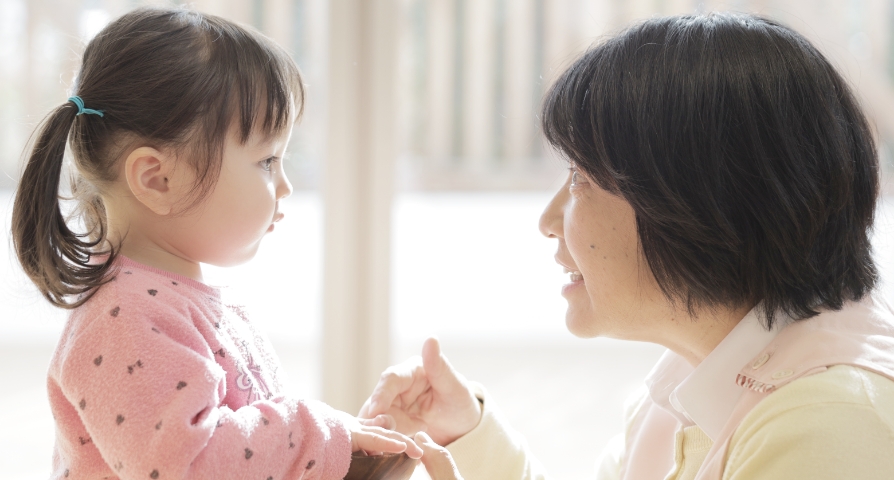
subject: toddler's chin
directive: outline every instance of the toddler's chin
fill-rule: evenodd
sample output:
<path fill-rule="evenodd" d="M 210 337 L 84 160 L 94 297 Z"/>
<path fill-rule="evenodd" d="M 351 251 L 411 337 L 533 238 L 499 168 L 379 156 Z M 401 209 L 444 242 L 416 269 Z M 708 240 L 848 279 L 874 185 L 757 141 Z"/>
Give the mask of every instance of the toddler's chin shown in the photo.
<path fill-rule="evenodd" d="M 242 251 L 237 254 L 223 255 L 219 255 L 201 262 L 203 263 L 217 267 L 226 268 L 234 267 L 242 265 L 252 260 L 257 254 L 260 243 L 260 241 L 253 246 Z"/>

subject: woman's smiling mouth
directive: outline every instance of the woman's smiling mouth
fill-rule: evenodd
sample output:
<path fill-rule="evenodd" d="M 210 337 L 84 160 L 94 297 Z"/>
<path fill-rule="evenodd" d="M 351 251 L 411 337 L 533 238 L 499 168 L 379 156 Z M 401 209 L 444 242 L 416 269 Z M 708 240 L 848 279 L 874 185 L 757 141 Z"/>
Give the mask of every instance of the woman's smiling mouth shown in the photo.
<path fill-rule="evenodd" d="M 568 271 L 570 272 L 565 272 L 570 274 L 570 279 L 572 283 L 575 282 L 582 281 L 583 277 L 581 273 L 576 271 Z"/>
<path fill-rule="evenodd" d="M 562 295 L 564 296 L 572 290 L 579 286 L 584 285 L 583 275 L 579 271 L 571 269 L 562 264 L 564 273 L 570 274 L 569 275 L 570 282 L 566 284 L 562 287 Z"/>

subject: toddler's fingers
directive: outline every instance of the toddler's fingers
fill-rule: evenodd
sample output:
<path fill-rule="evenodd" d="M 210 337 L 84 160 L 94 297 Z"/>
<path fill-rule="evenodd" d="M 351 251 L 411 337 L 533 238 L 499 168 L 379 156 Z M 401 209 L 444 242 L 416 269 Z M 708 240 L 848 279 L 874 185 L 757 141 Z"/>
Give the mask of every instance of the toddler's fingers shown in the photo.
<path fill-rule="evenodd" d="M 384 429 L 391 430 L 397 430 L 397 424 L 394 418 L 390 415 L 386 414 L 381 414 L 383 415 L 378 415 L 374 418 L 370 419 L 358 418 L 359 422 L 363 425 L 380 427 Z"/>
<path fill-rule="evenodd" d="M 396 431 L 385 430 L 381 430 L 380 434 L 394 440 L 401 442 L 405 445 L 406 449 L 404 452 L 410 457 L 416 459 L 420 458 L 423 454 L 422 449 L 417 445 L 413 439 L 408 436 Z"/>
<path fill-rule="evenodd" d="M 432 480 L 463 480 L 450 453 L 443 447 L 437 444 L 424 432 L 418 432 L 414 438 L 417 443 L 423 450 L 423 455 L 421 460 Z"/>
<path fill-rule="evenodd" d="M 422 449 L 410 438 L 398 432 L 383 429 L 379 427 L 363 427 L 362 431 L 355 433 L 355 446 L 368 452 L 405 453 L 412 458 L 420 458 L 422 455 Z"/>
<path fill-rule="evenodd" d="M 362 430 L 351 433 L 355 451 L 360 450 L 369 453 L 385 452 L 392 453 L 401 453 L 407 449 L 406 443 L 386 437 L 374 431 L 368 430 L 365 428 Z"/>

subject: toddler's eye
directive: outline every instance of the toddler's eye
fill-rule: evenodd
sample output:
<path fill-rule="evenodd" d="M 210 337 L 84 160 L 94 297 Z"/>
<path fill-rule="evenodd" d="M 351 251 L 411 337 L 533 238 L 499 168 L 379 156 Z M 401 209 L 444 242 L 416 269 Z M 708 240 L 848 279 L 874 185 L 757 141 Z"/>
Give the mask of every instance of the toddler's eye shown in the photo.
<path fill-rule="evenodd" d="M 260 162 L 260 166 L 266 171 L 270 171 L 272 168 L 273 164 L 277 161 L 277 157 L 270 157 L 265 159 Z"/>

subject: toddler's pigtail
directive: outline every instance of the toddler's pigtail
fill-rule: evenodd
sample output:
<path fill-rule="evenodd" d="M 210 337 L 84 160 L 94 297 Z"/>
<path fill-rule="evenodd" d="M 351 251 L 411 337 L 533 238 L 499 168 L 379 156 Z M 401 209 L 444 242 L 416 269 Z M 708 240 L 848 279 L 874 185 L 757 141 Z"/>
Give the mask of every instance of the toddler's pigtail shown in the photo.
<path fill-rule="evenodd" d="M 24 270 L 40 291 L 54 306 L 73 309 L 85 302 L 96 288 L 104 283 L 115 252 L 111 246 L 105 246 L 105 221 L 101 219 L 96 231 L 80 234 L 70 229 L 60 208 L 59 187 L 65 149 L 73 123 L 77 121 L 88 122 L 103 121 L 95 115 L 82 115 L 76 120 L 79 107 L 70 102 L 57 108 L 44 120 L 28 159 L 15 196 L 12 220 L 12 236 L 17 257 Z M 109 255 L 103 262 L 89 261 L 93 255 Z"/>

